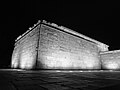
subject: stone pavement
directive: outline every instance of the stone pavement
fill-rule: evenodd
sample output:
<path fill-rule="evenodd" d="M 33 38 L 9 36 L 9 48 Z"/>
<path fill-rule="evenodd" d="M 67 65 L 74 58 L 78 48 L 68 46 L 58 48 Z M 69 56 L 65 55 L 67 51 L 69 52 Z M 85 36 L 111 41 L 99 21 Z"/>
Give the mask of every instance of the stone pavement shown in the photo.
<path fill-rule="evenodd" d="M 1 69 L 0 72 L 0 90 L 114 90 L 112 89 L 116 90 L 120 89 L 120 72 L 99 72 L 95 71 L 91 72 L 87 71 L 81 72 L 83 71 L 58 71 L 60 70 L 54 71 L 29 71 L 14 69 Z"/>

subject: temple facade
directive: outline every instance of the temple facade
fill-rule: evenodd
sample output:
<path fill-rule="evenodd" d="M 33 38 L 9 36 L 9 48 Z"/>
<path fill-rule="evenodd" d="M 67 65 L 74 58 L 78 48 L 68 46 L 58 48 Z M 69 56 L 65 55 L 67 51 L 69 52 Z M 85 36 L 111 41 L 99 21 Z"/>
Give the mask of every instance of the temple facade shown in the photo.
<path fill-rule="evenodd" d="M 113 61 L 108 59 L 110 59 L 110 56 L 105 52 L 109 52 L 108 49 L 109 46 L 96 40 L 95 40 L 77 32 L 62 26 L 59 26 L 53 23 L 49 23 L 43 20 L 44 21 L 38 21 L 38 23 L 28 30 L 23 34 L 18 37 L 15 41 L 15 45 L 12 56 L 11 65 L 12 68 L 31 69 L 75 69 L 99 69 L 103 68 L 106 69 L 111 69 L 118 68 L 117 66 L 111 68 L 108 66 L 108 62 L 112 62 Z M 119 58 L 115 60 L 118 61 L 119 63 Z"/>

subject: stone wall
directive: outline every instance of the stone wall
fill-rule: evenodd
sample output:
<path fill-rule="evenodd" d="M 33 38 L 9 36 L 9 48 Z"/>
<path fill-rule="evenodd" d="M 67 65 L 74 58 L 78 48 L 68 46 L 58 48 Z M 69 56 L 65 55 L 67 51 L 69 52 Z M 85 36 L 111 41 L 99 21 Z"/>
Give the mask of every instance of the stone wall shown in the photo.
<path fill-rule="evenodd" d="M 64 32 L 48 26 L 44 25 L 42 25 L 40 31 L 39 52 L 38 50 L 38 64 L 39 68 L 54 69 L 100 69 L 101 67 L 101 63 L 99 57 L 99 49 L 96 45 L 96 44 L 89 41 L 83 39 L 79 37 L 79 38 L 77 37 Z"/>
<path fill-rule="evenodd" d="M 116 70 L 120 69 L 120 50 L 116 50 L 114 51 L 102 52 L 101 54 L 102 68 L 103 69 Z"/>
<path fill-rule="evenodd" d="M 20 57 L 20 45 L 18 43 L 14 48 L 12 56 L 11 67 L 14 68 L 18 68 L 19 67 Z"/>
<path fill-rule="evenodd" d="M 35 66 L 36 62 L 37 48 L 38 41 L 39 27 L 36 28 L 28 33 L 28 34 L 23 37 L 18 41 L 17 42 L 15 48 L 16 48 L 13 52 L 12 64 L 14 67 L 18 65 L 16 64 L 19 64 L 19 68 L 31 69 Z M 18 52 L 19 56 L 19 58 L 17 57 L 17 53 L 16 52 Z M 18 62 L 19 59 L 19 63 L 15 63 Z M 17 51 L 16 50 L 17 48 Z"/>
<path fill-rule="evenodd" d="M 23 36 L 18 37 L 16 41 L 14 50 L 12 56 L 11 67 L 15 68 L 30 69 L 36 68 L 39 69 L 101 69 L 101 63 L 100 56 L 99 52 L 108 50 L 108 46 L 104 44 L 85 36 L 81 34 L 77 33 L 73 31 L 69 31 L 69 29 L 62 27 L 60 27 L 44 23 L 39 23 L 31 30 L 29 30 L 22 35 Z"/>

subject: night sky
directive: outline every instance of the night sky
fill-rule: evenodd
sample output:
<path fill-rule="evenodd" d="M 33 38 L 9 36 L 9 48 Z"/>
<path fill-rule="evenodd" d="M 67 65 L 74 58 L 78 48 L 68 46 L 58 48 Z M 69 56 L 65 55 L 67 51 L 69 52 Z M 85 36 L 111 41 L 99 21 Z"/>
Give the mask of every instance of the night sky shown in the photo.
<path fill-rule="evenodd" d="M 85 0 L 78 0 L 81 2 L 63 2 L 66 0 L 60 0 L 61 2 L 56 1 L 54 2 L 50 2 L 52 0 L 49 0 L 49 2 L 40 2 L 41 0 L 34 2 L 36 0 L 29 0 L 29 2 L 21 1 L 23 0 L 18 1 L 18 0 L 11 2 L 11 0 L 8 2 L 4 2 L 0 4 L 2 4 L 1 11 L 1 17 L 0 21 L 1 21 L 0 37 L 1 41 L 1 45 L 0 49 L 1 53 L 0 56 L 2 57 L 0 61 L 0 68 L 4 68 L 9 66 L 7 65 L 10 65 L 12 53 L 14 48 L 14 42 L 17 37 L 25 32 L 30 27 L 37 23 L 38 20 L 45 20 L 49 22 L 55 23 L 61 26 L 64 26 L 78 32 L 83 34 L 94 39 L 104 43 L 110 46 L 108 50 L 115 50 L 120 49 L 119 37 L 120 35 L 119 30 L 120 32 L 120 13 L 119 2 L 111 1 L 113 2 L 103 2 L 99 0 L 100 2 L 93 1 L 89 0 L 89 2 Z"/>

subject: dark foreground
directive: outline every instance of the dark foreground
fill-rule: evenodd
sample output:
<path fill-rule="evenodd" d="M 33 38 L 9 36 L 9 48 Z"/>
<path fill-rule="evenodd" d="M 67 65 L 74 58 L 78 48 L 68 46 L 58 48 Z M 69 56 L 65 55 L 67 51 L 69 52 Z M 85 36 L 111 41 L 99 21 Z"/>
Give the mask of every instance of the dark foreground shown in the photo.
<path fill-rule="evenodd" d="M 68 71 L 50 70 L 32 71 L 28 71 L 17 69 L 1 69 L 0 72 L 0 90 L 120 90 L 120 71 Z"/>

